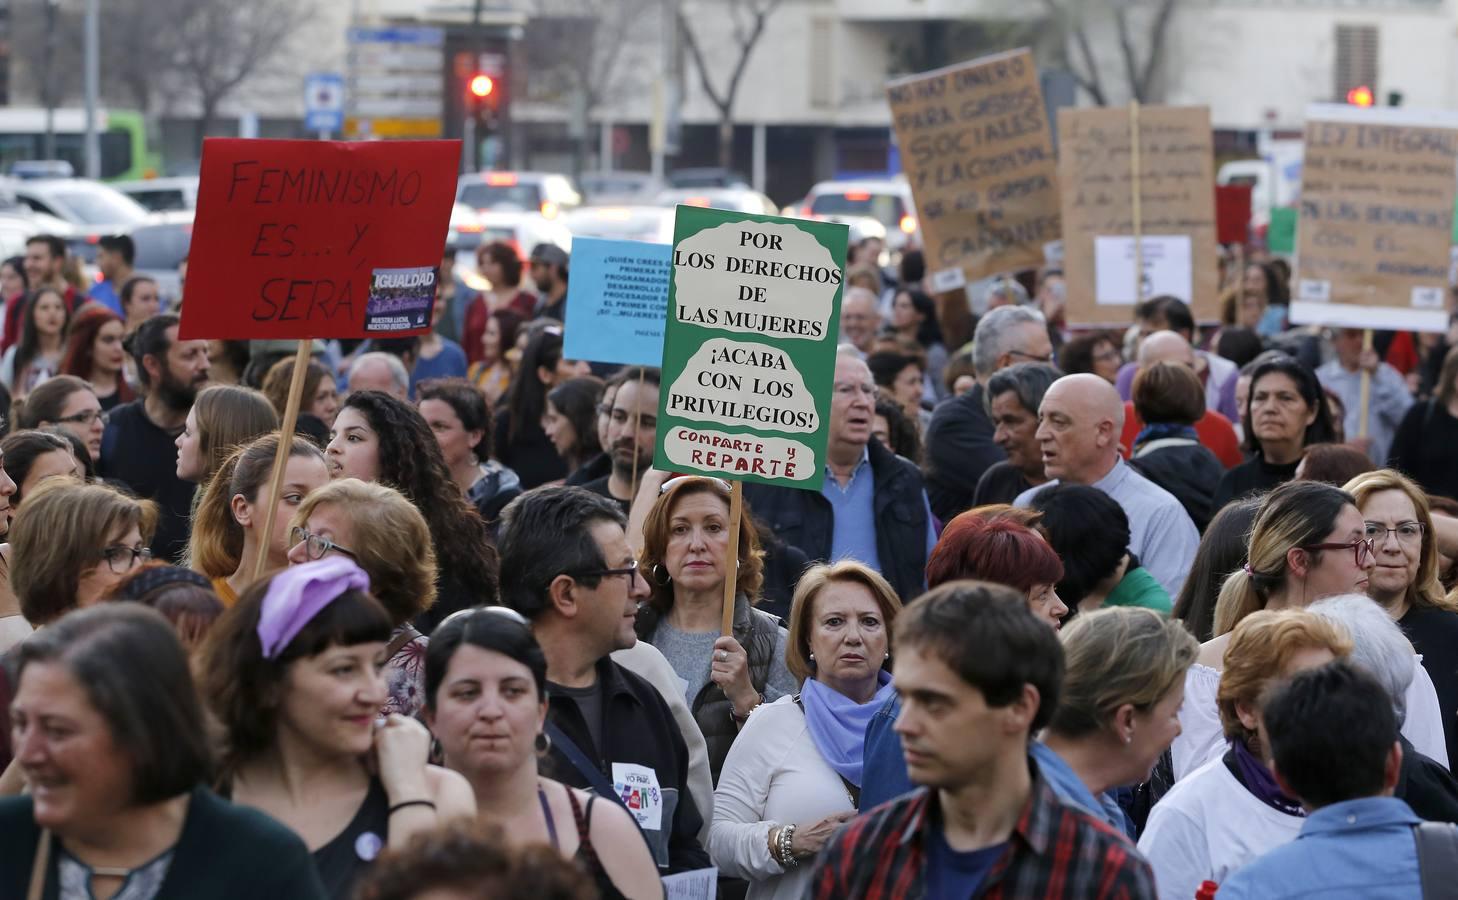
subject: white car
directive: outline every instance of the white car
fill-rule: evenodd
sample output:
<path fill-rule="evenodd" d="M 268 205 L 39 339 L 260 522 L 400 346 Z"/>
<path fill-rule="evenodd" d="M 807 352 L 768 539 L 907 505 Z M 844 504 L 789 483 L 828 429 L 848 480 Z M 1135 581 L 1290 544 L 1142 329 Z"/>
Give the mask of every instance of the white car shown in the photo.
<path fill-rule="evenodd" d="M 761 215 L 779 215 L 779 209 L 770 198 L 749 188 L 683 188 L 663 191 L 657 197 L 658 204 L 669 207 L 684 205 L 719 209 Z"/>
<path fill-rule="evenodd" d="M 465 175 L 459 177 L 456 201 L 481 213 L 498 212 L 533 212 L 549 218 L 581 205 L 582 199 L 566 175 L 552 173 L 517 171 L 492 171 Z"/>
<path fill-rule="evenodd" d="M 573 236 L 622 240 L 633 240 L 654 243 L 672 243 L 675 217 L 674 209 L 655 206 L 602 206 L 580 208 L 564 215 L 562 221 Z"/>
<path fill-rule="evenodd" d="M 130 197 L 149 210 L 158 212 L 196 209 L 199 180 L 197 176 L 185 177 L 167 177 L 121 182 L 109 182 L 110 187 Z"/>
<path fill-rule="evenodd" d="M 94 262 L 96 242 L 102 236 L 128 233 L 148 219 L 150 212 L 130 198 L 106 185 L 84 179 L 16 180 L 11 187 L 20 203 L 36 212 L 59 218 L 72 226 L 70 241 L 73 251 L 87 264 Z"/>
<path fill-rule="evenodd" d="M 486 284 L 478 271 L 476 255 L 480 247 L 499 241 L 511 246 L 522 260 L 527 260 L 532 248 L 541 243 L 552 243 L 570 253 L 573 234 L 559 218 L 550 219 L 538 213 L 516 212 L 486 212 L 477 215 L 481 225 L 480 239 L 475 249 L 468 250 L 459 248 L 456 257 L 456 277 L 473 290 L 484 290 Z"/>
<path fill-rule="evenodd" d="M 799 213 L 801 217 L 843 223 L 854 226 L 857 220 L 871 218 L 883 225 L 887 250 L 896 255 L 913 243 L 919 244 L 919 228 L 910 188 L 904 179 L 865 179 L 822 182 L 814 186 L 804 200 Z"/>

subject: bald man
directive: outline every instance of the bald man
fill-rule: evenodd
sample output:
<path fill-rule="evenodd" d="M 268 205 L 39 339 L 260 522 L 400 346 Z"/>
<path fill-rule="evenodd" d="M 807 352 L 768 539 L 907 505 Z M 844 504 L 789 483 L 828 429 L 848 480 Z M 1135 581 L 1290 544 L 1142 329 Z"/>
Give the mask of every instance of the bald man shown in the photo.
<path fill-rule="evenodd" d="M 1205 412 L 1194 426 L 1198 441 L 1210 450 L 1225 468 L 1229 469 L 1245 461 L 1239 439 L 1230 420 L 1210 407 L 1207 391 Z M 1203 362 L 1186 338 L 1174 331 L 1164 330 L 1151 333 L 1141 341 L 1137 359 L 1138 368 L 1142 370 L 1164 361 L 1178 362 L 1188 367 L 1199 377 Z M 1127 460 L 1140 442 L 1139 436 L 1145 425 L 1131 401 L 1124 402 L 1125 423 L 1121 435 L 1121 452 Z"/>
<path fill-rule="evenodd" d="M 1199 545 L 1199 534 L 1185 509 L 1174 496 L 1146 478 L 1121 459 L 1118 440 L 1124 425 L 1124 407 L 1114 386 L 1094 374 L 1075 374 L 1056 380 L 1045 394 L 1039 410 L 1040 423 L 1036 433 L 1049 483 L 1021 493 L 1013 503 L 1021 507 L 1030 506 L 1033 498 L 1048 486 L 1065 481 L 1095 487 L 1112 497 L 1124 510 L 1129 520 L 1130 542 L 1128 549 L 1173 598 L 1178 594 Z"/>

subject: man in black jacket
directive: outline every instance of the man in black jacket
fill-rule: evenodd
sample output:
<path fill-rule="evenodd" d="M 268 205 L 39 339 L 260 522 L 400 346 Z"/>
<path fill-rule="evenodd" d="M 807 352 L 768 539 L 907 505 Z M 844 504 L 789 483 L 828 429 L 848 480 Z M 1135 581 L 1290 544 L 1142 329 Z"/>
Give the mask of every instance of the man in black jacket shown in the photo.
<path fill-rule="evenodd" d="M 906 602 L 925 590 L 925 562 L 937 539 L 919 469 L 872 439 L 876 388 L 867 365 L 849 350 L 837 355 L 830 417 L 825 480 L 819 492 L 777 486 L 745 484 L 745 499 L 757 520 L 765 523 L 784 544 L 802 551 L 812 563 L 853 558 L 878 570 Z"/>
<path fill-rule="evenodd" d="M 613 651 L 632 647 L 637 642 L 634 625 L 638 604 L 650 595 L 624 531 L 625 519 L 615 502 L 577 487 L 549 487 L 525 493 L 502 511 L 499 541 L 502 602 L 527 616 L 547 659 L 549 710 L 545 733 L 550 742 L 542 774 L 622 803 L 635 818 L 660 869 L 666 873 L 705 868 L 711 864 L 697 837 L 704 820 L 685 784 L 689 767 L 687 746 L 666 704 L 650 684 L 608 657 Z"/>

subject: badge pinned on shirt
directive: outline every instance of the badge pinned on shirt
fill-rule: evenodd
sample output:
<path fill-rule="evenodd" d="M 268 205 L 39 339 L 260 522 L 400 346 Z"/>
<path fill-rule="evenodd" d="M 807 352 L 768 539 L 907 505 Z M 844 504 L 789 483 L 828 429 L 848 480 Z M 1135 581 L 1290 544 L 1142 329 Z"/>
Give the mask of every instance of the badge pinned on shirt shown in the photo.
<path fill-rule="evenodd" d="M 639 827 L 645 831 L 657 831 L 662 830 L 663 796 L 655 770 L 644 766 L 627 763 L 612 763 L 612 777 L 614 788 L 623 804 L 634 817 Z"/>
<path fill-rule="evenodd" d="M 363 861 L 368 862 L 373 861 L 383 848 L 384 843 L 381 837 L 376 833 L 367 831 L 359 834 L 355 841 L 354 846 L 357 857 Z"/>

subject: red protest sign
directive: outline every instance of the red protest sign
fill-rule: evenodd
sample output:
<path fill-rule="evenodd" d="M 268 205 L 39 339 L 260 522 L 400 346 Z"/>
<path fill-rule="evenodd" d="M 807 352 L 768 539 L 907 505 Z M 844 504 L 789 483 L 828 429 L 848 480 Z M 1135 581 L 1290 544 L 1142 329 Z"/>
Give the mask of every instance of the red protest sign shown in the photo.
<path fill-rule="evenodd" d="M 339 142 L 216 138 L 204 140 L 198 199 L 179 336 L 185 339 L 291 339 L 364 337 L 383 334 L 421 334 L 429 331 L 437 268 L 442 260 L 457 180 L 460 141 Z"/>
<path fill-rule="evenodd" d="M 1216 194 L 1216 219 L 1217 241 L 1222 244 L 1246 244 L 1252 211 L 1252 185 L 1220 185 L 1215 188 Z"/>

